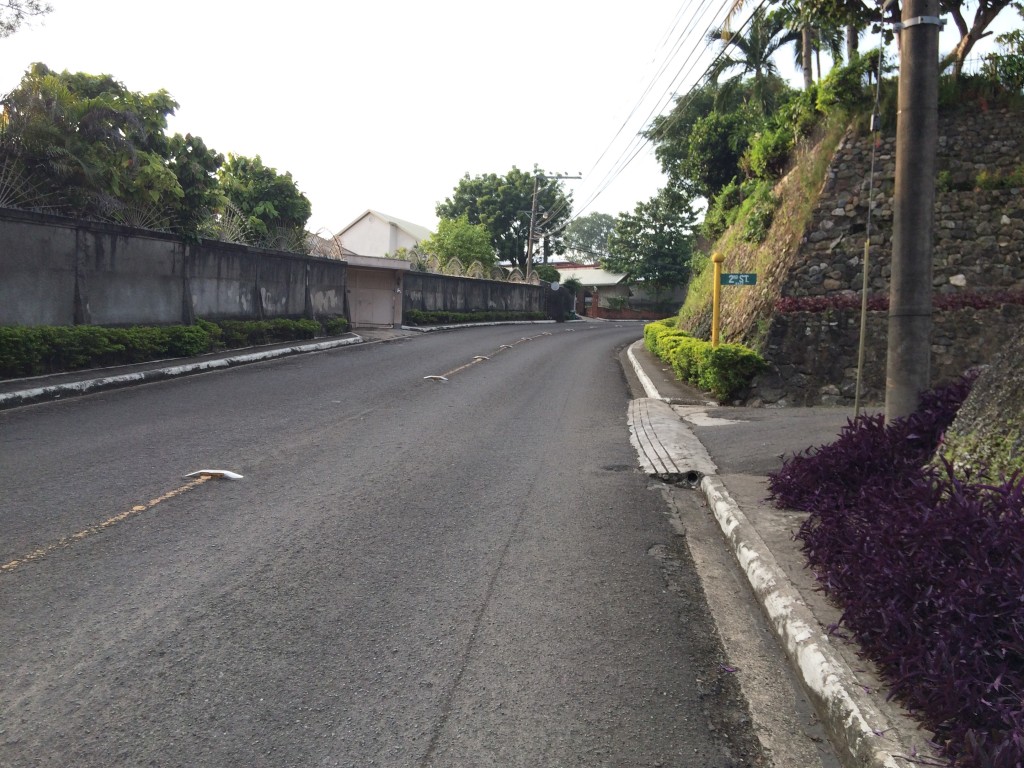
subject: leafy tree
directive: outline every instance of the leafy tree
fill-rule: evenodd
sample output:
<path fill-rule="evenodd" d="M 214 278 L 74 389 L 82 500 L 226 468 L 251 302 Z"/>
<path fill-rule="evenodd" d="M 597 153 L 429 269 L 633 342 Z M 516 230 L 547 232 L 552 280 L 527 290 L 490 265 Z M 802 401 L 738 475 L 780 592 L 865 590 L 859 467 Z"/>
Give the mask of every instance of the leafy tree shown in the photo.
<path fill-rule="evenodd" d="M 51 71 L 42 63 L 33 64 L 17 87 L 3 99 L 4 120 L 0 137 L 0 153 L 5 161 L 22 169 L 42 194 L 79 215 L 115 218 L 129 206 L 145 206 L 157 212 L 183 198 L 183 190 L 164 160 L 169 147 L 164 133 L 168 117 L 179 105 L 163 90 L 148 95 L 131 91 L 111 76 Z"/>
<path fill-rule="evenodd" d="M 52 11 L 52 6 L 48 3 L 42 3 L 37 0 L 1 0 L 0 5 L 0 38 L 8 37 L 31 18 L 44 15 Z"/>
<path fill-rule="evenodd" d="M 439 219 L 437 231 L 419 243 L 419 249 L 426 253 L 436 256 L 445 264 L 455 257 L 467 267 L 475 261 L 479 261 L 483 266 L 490 268 L 496 265 L 497 259 L 491 241 L 491 234 L 483 224 L 470 224 L 467 213 L 456 219 Z"/>
<path fill-rule="evenodd" d="M 216 172 L 224 162 L 224 156 L 207 147 L 199 136 L 175 134 L 168 142 L 168 163 L 183 192 L 183 196 L 173 211 L 173 229 L 189 239 L 195 238 L 202 227 L 222 206 L 223 196 L 219 188 Z"/>
<path fill-rule="evenodd" d="M 965 61 L 978 41 L 991 34 L 989 27 L 1002 11 L 1015 4 L 1015 0 L 939 0 L 940 13 L 949 13 L 961 37 L 953 50 L 942 62 L 943 68 L 953 65 L 954 78 L 959 78 Z M 872 0 L 800 0 L 808 7 L 808 12 L 826 26 L 830 22 L 853 25 L 861 29 L 871 23 L 877 24 L 883 20 L 880 5 Z M 887 21 L 899 21 L 899 3 L 894 3 L 889 8 Z M 973 19 L 969 19 L 968 6 L 976 4 Z"/>
<path fill-rule="evenodd" d="M 608 253 L 608 240 L 614 228 L 616 221 L 615 217 L 608 214 L 595 212 L 572 220 L 565 229 L 564 240 L 568 250 L 585 262 L 589 263 L 607 257 Z"/>
<path fill-rule="evenodd" d="M 719 86 L 724 91 L 741 83 L 745 75 L 752 75 L 750 94 L 765 115 L 774 109 L 778 94 L 786 89 L 773 60 L 776 53 L 784 46 L 799 40 L 800 34 L 786 28 L 786 16 L 778 12 L 770 12 L 759 6 L 753 13 L 744 31 L 733 33 L 722 27 L 712 29 L 707 36 L 708 43 L 723 43 L 723 55 L 717 60 L 709 74 L 710 81 L 716 84 L 723 74 L 738 69 L 737 73 Z"/>
<path fill-rule="evenodd" d="M 686 96 L 680 97 L 669 114 L 655 119 L 650 130 L 645 134 L 655 143 L 655 153 L 672 186 L 692 188 L 697 195 L 710 199 L 739 173 L 739 164 L 751 137 L 767 123 L 759 107 L 751 103 L 752 84 L 747 80 L 730 87 L 730 93 L 723 95 L 715 84 L 708 84 Z"/>
<path fill-rule="evenodd" d="M 293 247 L 304 239 L 303 229 L 312 212 L 311 203 L 297 187 L 290 173 L 279 174 L 276 169 L 265 166 L 259 155 L 253 158 L 229 154 L 226 161 L 220 168 L 218 172 L 220 190 L 224 196 L 245 218 L 250 229 L 264 245 L 275 247 Z"/>
<path fill-rule="evenodd" d="M 532 204 L 535 188 L 537 193 L 537 211 L 533 241 L 536 254 L 539 244 L 546 260 L 553 253 L 561 253 L 565 251 L 564 235 L 558 225 L 571 216 L 571 205 L 558 180 L 546 178 L 541 170 L 535 167 L 532 173 L 525 173 L 514 166 L 504 177 L 493 173 L 472 177 L 467 173 L 459 182 L 450 197 L 435 207 L 439 219 L 458 219 L 465 214 L 471 224 L 481 224 L 487 228 L 499 261 L 512 263 L 525 271 L 526 267 Z"/>
<path fill-rule="evenodd" d="M 560 282 L 561 277 L 560 273 L 556 268 L 549 264 L 539 264 L 534 267 L 534 270 L 542 281 L 553 283 Z"/>
<path fill-rule="evenodd" d="M 647 202 L 638 203 L 633 212 L 620 214 L 609 242 L 610 255 L 602 263 L 604 267 L 612 271 L 626 274 L 629 280 L 646 283 L 658 289 L 687 284 L 690 276 L 696 218 L 693 208 L 693 195 L 684 189 L 665 187 Z"/>
<path fill-rule="evenodd" d="M 1012 0 L 978 0 L 973 20 L 969 22 L 966 11 L 968 0 L 940 0 L 939 4 L 942 9 L 950 14 L 961 36 L 956 46 L 943 62 L 944 67 L 952 63 L 954 79 L 958 79 L 965 63 L 976 42 L 993 33 L 987 29 L 1000 13 L 1008 7 L 1021 8 L 1021 4 Z"/>
<path fill-rule="evenodd" d="M 1018 93 L 1024 89 L 1024 30 L 1017 28 L 1000 35 L 995 39 L 999 46 L 999 51 L 986 57 L 985 71 L 998 80 L 1007 88 Z M 1024 18 L 1024 3 L 1018 3 L 1014 5 Z"/>

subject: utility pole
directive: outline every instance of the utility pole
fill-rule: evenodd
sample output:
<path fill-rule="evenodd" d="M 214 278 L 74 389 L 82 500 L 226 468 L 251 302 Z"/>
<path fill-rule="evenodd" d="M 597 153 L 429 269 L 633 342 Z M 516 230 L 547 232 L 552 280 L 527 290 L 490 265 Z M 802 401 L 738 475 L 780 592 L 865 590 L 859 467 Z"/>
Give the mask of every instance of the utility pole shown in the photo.
<path fill-rule="evenodd" d="M 527 248 L 526 279 L 529 280 L 530 272 L 532 268 L 533 248 L 535 228 L 535 223 L 538 205 L 538 198 L 539 184 L 540 180 L 582 179 L 582 175 L 576 175 L 554 174 L 549 176 L 542 174 L 535 174 L 534 183 Z"/>
<path fill-rule="evenodd" d="M 893 205 L 894 222 L 887 352 L 885 413 L 887 420 L 908 415 L 917 409 L 919 395 L 930 387 L 930 371 L 932 308 L 932 280 L 938 85 L 938 43 L 941 24 L 938 0 L 905 0 L 899 25 L 900 66 L 896 144 L 896 171 Z"/>

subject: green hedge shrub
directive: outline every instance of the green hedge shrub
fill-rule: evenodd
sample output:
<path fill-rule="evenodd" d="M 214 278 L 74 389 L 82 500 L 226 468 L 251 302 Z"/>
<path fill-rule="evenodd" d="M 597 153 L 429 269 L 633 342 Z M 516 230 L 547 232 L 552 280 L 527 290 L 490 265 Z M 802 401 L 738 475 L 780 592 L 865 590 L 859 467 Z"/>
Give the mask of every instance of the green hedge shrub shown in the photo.
<path fill-rule="evenodd" d="M 348 321 L 340 316 L 318 320 L 223 321 L 219 323 L 201 320 L 190 326 L 138 326 L 126 328 L 110 328 L 95 326 L 0 326 L 0 378 L 15 378 L 82 369 L 136 363 L 169 358 L 190 357 L 217 350 L 312 338 L 322 334 L 339 335 L 348 331 Z"/>
<path fill-rule="evenodd" d="M 409 325 L 420 326 L 470 323 L 533 320 L 543 320 L 548 318 L 547 314 L 543 312 L 505 311 L 484 311 L 463 313 L 444 311 L 430 311 L 410 310 L 404 314 L 405 323 Z"/>
<path fill-rule="evenodd" d="M 645 347 L 653 354 L 658 357 L 664 359 L 662 352 L 663 346 L 668 339 L 689 336 L 686 332 L 676 327 L 676 318 L 672 317 L 646 324 L 643 331 Z"/>
<path fill-rule="evenodd" d="M 768 367 L 766 361 L 753 350 L 738 344 L 720 344 L 716 349 L 708 342 L 693 337 L 681 330 L 665 325 L 666 321 L 647 324 L 644 328 L 645 346 L 660 359 L 670 364 L 679 379 L 713 393 L 719 400 L 726 401 L 732 399 L 748 387 L 754 376 Z"/>

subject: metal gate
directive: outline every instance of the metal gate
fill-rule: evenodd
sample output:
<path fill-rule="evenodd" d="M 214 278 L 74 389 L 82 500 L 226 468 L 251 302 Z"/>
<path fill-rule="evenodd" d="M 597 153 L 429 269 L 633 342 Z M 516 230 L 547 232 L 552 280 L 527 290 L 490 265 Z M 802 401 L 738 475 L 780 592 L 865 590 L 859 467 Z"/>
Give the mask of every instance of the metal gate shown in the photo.
<path fill-rule="evenodd" d="M 396 274 L 390 270 L 362 269 L 350 267 L 348 271 L 348 289 L 352 326 L 381 326 L 392 327 L 395 321 L 396 293 Z"/>

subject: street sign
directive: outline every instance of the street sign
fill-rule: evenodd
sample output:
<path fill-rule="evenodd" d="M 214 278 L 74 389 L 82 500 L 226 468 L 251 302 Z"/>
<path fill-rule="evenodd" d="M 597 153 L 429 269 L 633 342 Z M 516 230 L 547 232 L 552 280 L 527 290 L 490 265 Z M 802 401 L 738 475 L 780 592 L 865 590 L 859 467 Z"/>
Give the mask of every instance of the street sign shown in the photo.
<path fill-rule="evenodd" d="M 720 277 L 720 285 L 755 285 L 757 276 L 756 273 L 722 273 Z"/>

